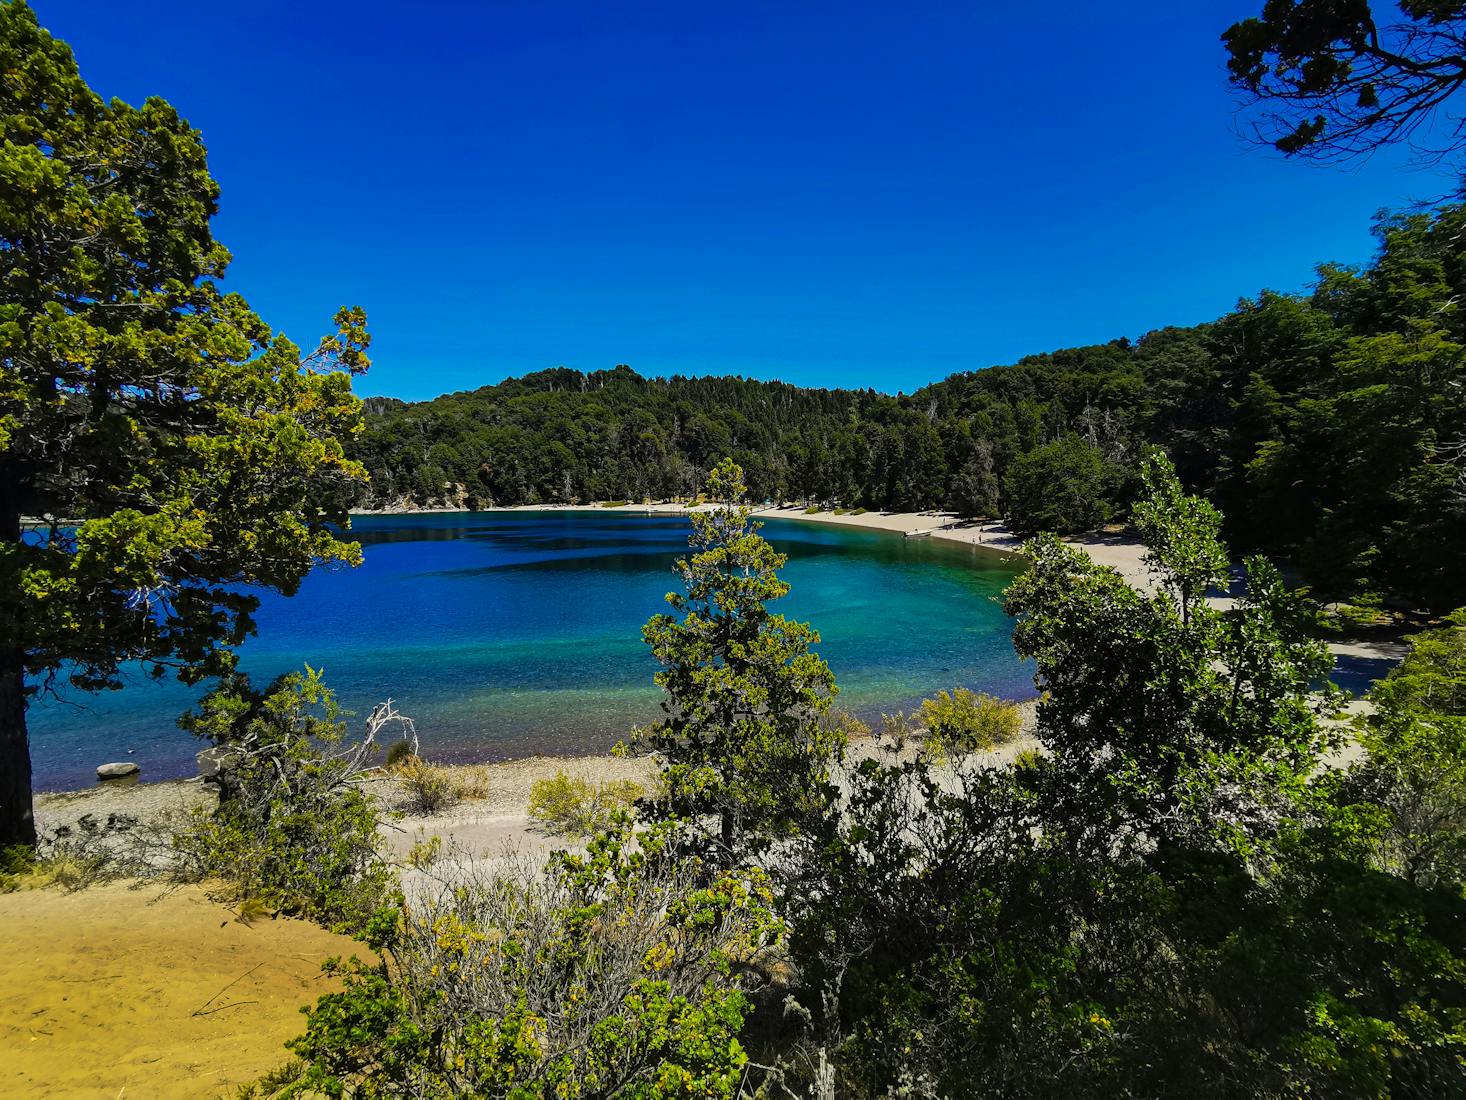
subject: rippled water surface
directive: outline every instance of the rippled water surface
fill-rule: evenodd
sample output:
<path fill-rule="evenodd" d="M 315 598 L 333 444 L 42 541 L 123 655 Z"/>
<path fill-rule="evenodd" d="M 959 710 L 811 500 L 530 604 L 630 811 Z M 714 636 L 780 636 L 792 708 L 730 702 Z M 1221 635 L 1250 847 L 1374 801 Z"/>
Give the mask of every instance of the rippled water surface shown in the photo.
<path fill-rule="evenodd" d="M 514 512 L 362 517 L 353 526 L 366 558 L 360 569 L 317 570 L 291 600 L 267 596 L 258 617 L 260 634 L 243 649 L 243 665 L 258 678 L 310 663 L 322 668 L 344 705 L 361 714 L 387 695 L 417 721 L 427 756 L 448 761 L 604 750 L 635 724 L 656 717 L 658 693 L 640 629 L 676 582 L 671 563 L 686 548 L 687 520 L 681 516 L 556 512 Z M 824 637 L 820 649 L 841 685 L 839 704 L 868 717 L 907 706 L 939 689 L 961 684 L 1017 699 L 1033 695 L 1030 671 L 1011 652 L 1010 627 L 996 599 L 1016 570 L 1011 558 L 942 541 L 789 520 L 769 520 L 763 532 L 790 560 L 783 574 L 793 588 L 778 610 L 813 623 Z M 196 696 L 181 684 L 140 681 L 118 692 L 35 703 L 30 714 L 36 786 L 57 789 L 91 782 L 98 762 L 136 759 L 146 780 L 191 775 L 197 743 L 173 724 Z"/>

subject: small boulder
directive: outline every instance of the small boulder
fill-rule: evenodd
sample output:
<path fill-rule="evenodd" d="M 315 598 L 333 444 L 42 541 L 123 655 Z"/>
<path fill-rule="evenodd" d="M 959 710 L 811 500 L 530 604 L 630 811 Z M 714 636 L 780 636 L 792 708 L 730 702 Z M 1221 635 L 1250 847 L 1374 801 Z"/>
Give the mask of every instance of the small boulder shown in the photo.
<path fill-rule="evenodd" d="M 123 778 L 137 774 L 141 771 L 139 765 L 133 762 L 116 762 L 102 765 L 97 768 L 97 776 L 99 780 L 107 780 Z"/>

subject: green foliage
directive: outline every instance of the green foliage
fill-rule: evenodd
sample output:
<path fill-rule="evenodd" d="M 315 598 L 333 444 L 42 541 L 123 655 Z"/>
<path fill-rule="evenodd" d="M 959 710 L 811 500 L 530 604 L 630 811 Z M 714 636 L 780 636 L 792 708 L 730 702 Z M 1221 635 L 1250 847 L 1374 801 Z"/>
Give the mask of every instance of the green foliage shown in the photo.
<path fill-rule="evenodd" d="M 1223 517 L 1209 502 L 1183 492 L 1173 463 L 1163 454 L 1153 453 L 1143 461 L 1141 476 L 1144 494 L 1133 510 L 1133 522 L 1146 550 L 1145 561 L 1151 572 L 1169 584 L 1183 620 L 1189 619 L 1209 590 L 1225 583 L 1229 559 L 1221 539 Z"/>
<path fill-rule="evenodd" d="M 399 809 L 412 813 L 430 815 L 440 813 L 466 799 L 485 798 L 488 793 L 488 779 L 482 768 L 460 767 L 449 767 L 431 764 L 410 753 L 392 771 L 404 798 Z"/>
<path fill-rule="evenodd" d="M 1232 609 L 1216 611 L 1201 598 L 1228 558 L 1217 537 L 1219 516 L 1209 506 L 1180 494 L 1171 464 L 1157 458 L 1146 465 L 1150 495 L 1138 509 L 1159 591 L 1146 597 L 1129 586 L 1119 574 L 1047 535 L 1025 548 L 1032 566 L 1005 593 L 1005 607 L 1015 618 L 1014 649 L 1038 664 L 1039 735 L 1073 789 L 1075 818 L 1106 825 L 1126 836 L 1204 829 L 1219 810 L 1215 799 L 1252 791 L 1241 803 L 1230 803 L 1225 815 L 1245 830 L 1242 816 L 1269 814 L 1266 799 L 1246 805 L 1265 791 L 1286 791 L 1303 780 L 1326 739 L 1315 719 L 1332 705 L 1332 692 L 1314 697 L 1309 686 L 1324 681 L 1334 662 L 1326 647 L 1310 638 L 1312 618 L 1304 599 L 1288 590 L 1276 570 L 1261 557 L 1247 560 L 1247 591 Z"/>
<path fill-rule="evenodd" d="M 1341 797 L 1381 808 L 1384 814 L 1374 819 L 1378 831 L 1370 835 L 1371 859 L 1380 868 L 1422 886 L 1466 882 L 1466 608 L 1450 616 L 1442 626 L 1414 637 L 1406 659 L 1369 693 L 1375 709 L 1362 724 L 1359 736 L 1369 755 L 1353 768 L 1341 786 Z"/>
<path fill-rule="evenodd" d="M 199 876 L 219 880 L 226 895 L 243 906 L 266 906 L 350 929 L 360 926 L 380 904 L 391 877 L 380 857 L 376 804 L 356 783 L 375 748 L 369 741 L 347 745 L 341 711 L 316 670 L 281 677 L 263 691 L 255 690 L 241 674 L 229 676 L 179 723 L 199 736 L 209 737 L 222 751 L 219 776 L 220 802 L 213 814 L 197 811 L 190 826 L 174 839 L 183 864 Z"/>
<path fill-rule="evenodd" d="M 626 811 L 646 793 L 642 785 L 630 780 L 608 781 L 598 784 L 576 777 L 570 777 L 562 770 L 552 777 L 537 780 L 532 784 L 528 809 L 528 815 L 556 836 L 585 837 L 609 827 L 615 815 Z"/>
<path fill-rule="evenodd" d="M 1012 529 L 1022 535 L 1044 531 L 1071 535 L 1093 529 L 1108 519 L 1111 512 L 1105 479 L 1104 460 L 1096 448 L 1074 437 L 1068 437 L 1027 452 L 1015 460 L 1009 470 L 1006 483 L 1007 510 L 1005 518 Z"/>
<path fill-rule="evenodd" d="M 416 840 L 410 848 L 407 857 L 408 865 L 418 870 L 425 870 L 439 861 L 443 854 L 443 845 L 441 837 L 434 835 L 425 839 Z"/>
<path fill-rule="evenodd" d="M 789 592 L 776 573 L 787 560 L 757 533 L 759 525 L 750 523 L 742 472 L 730 459 L 716 465 L 705 488 L 710 499 L 727 502 L 711 511 L 691 514 L 693 554 L 675 565 L 686 591 L 668 594 L 667 601 L 679 616 L 653 615 L 642 634 L 661 668 L 655 680 L 664 689 L 664 719 L 640 734 L 640 744 L 660 754 L 663 788 L 655 812 L 699 826 L 707 819 L 717 820 L 717 835 L 704 838 L 716 864 L 732 865 L 763 850 L 778 836 L 809 829 L 827 809 L 833 796 L 829 772 L 843 750 L 844 738 L 823 721 L 836 689 L 830 669 L 813 650 L 820 636 L 808 626 L 769 612 L 768 604 Z"/>
<path fill-rule="evenodd" d="M 1022 712 L 1016 704 L 959 687 L 922 702 L 919 717 L 926 734 L 928 747 L 943 754 L 976 752 L 990 749 L 1015 738 L 1022 728 Z"/>
<path fill-rule="evenodd" d="M 1329 741 L 1316 717 L 1332 700 L 1309 692 L 1329 661 L 1307 634 L 1308 612 L 1262 560 L 1248 562 L 1250 594 L 1223 612 L 1200 597 L 1224 561 L 1215 513 L 1178 491 L 1168 463 L 1151 461 L 1140 508 L 1158 583 L 1145 595 L 1049 535 L 1029 545 L 1033 566 L 1008 589 L 1017 649 L 1037 663 L 1039 752 L 1025 754 L 1010 768 L 937 764 L 923 755 L 879 754 L 855 767 L 836 837 L 812 853 L 807 890 L 791 892 L 794 957 L 801 974 L 801 1003 L 817 1006 L 811 1040 L 837 1063 L 839 1095 L 1157 1096 L 1448 1095 L 1458 1089 L 1466 1034 L 1466 894 L 1448 861 L 1402 859 L 1400 807 L 1448 803 L 1461 757 L 1446 743 L 1421 753 L 1419 740 L 1374 747 L 1369 764 L 1343 775 L 1318 768 Z M 1417 643 L 1432 654 L 1400 674 L 1439 705 L 1459 667 L 1459 635 Z M 1407 759 L 1432 799 L 1401 799 L 1373 777 L 1381 767 L 1393 777 Z M 1459 817 L 1425 817 L 1413 852 L 1443 853 Z"/>
<path fill-rule="evenodd" d="M 595 839 L 584 856 L 559 853 L 545 866 L 502 867 L 486 877 L 447 881 L 439 894 L 383 914 L 370 941 L 380 952 L 381 964 L 333 963 L 344 990 L 324 997 L 309 1011 L 306 1032 L 289 1044 L 304 1068 L 281 1095 L 434 1096 L 514 1097 L 523 1100 L 606 1097 L 664 1100 L 736 1096 L 746 1057 L 737 1037 L 749 1005 L 733 967 L 755 961 L 778 936 L 767 885 L 759 873 L 718 875 L 698 886 L 699 872 L 673 855 L 663 832 L 644 833 L 635 844 L 626 821 Z"/>
<path fill-rule="evenodd" d="M 367 369 L 365 315 L 357 308 L 336 314 L 337 331 L 308 355 L 262 322 L 239 295 L 219 287 L 230 257 L 210 232 L 220 190 L 209 174 L 202 138 L 161 98 L 137 106 L 98 97 L 82 80 L 70 50 L 39 27 L 24 2 L 0 3 L 0 179 L 0 235 L 6 260 L 0 275 L 0 639 L 0 678 L 18 689 L 20 677 L 58 674 L 85 690 L 119 686 L 121 665 L 139 660 L 159 675 L 176 666 L 190 682 L 229 668 L 229 649 L 250 634 L 260 586 L 290 594 L 316 561 L 358 561 L 359 549 L 339 537 L 365 469 L 344 455 L 343 443 L 360 429 L 360 404 L 351 392 L 351 375 Z M 0 843 L 32 842 L 23 711 L 0 713 Z M 40 518 L 40 528 L 22 535 L 22 516 Z"/>

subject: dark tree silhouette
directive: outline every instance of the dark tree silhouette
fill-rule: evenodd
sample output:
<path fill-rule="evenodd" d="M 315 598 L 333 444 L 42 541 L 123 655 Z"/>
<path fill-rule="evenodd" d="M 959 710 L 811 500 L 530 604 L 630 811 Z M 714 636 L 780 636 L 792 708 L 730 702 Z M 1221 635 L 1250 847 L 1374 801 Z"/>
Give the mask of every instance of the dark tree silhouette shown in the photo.
<path fill-rule="evenodd" d="M 1252 111 L 1255 137 L 1284 153 L 1329 161 L 1348 160 L 1389 144 L 1408 143 L 1426 162 L 1453 161 L 1466 145 L 1466 122 L 1452 100 L 1466 81 L 1466 2 L 1459 0 L 1404 0 L 1396 5 L 1372 5 L 1365 0 L 1266 0 L 1260 16 L 1236 23 L 1223 34 L 1231 82 L 1244 94 Z"/>

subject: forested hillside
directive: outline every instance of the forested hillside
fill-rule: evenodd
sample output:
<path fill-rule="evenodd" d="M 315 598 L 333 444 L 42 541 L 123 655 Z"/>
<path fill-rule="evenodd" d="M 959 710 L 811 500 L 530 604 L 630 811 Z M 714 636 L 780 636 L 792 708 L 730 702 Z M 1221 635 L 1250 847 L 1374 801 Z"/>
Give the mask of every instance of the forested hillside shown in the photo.
<path fill-rule="evenodd" d="M 969 515 L 1005 516 L 1019 530 L 1075 531 L 1127 515 L 1141 454 L 1152 444 L 1169 451 L 1188 486 L 1205 492 L 1228 514 L 1234 550 L 1263 549 L 1292 560 L 1326 593 L 1394 592 L 1438 609 L 1466 602 L 1466 574 L 1460 549 L 1466 536 L 1466 323 L 1458 300 L 1466 286 L 1466 205 L 1381 221 L 1378 256 L 1362 269 L 1324 265 L 1310 294 L 1261 293 L 1209 324 L 1026 357 L 1015 364 L 955 375 L 909 395 L 810 389 L 733 377 L 646 379 L 624 366 L 588 374 L 560 368 L 417 404 L 374 399 L 356 454 L 373 473 L 370 504 L 477 506 L 674 497 L 692 494 L 716 460 L 729 455 L 743 466 L 753 496 L 901 510 L 948 507 Z"/>

